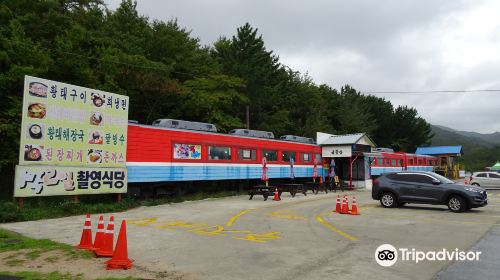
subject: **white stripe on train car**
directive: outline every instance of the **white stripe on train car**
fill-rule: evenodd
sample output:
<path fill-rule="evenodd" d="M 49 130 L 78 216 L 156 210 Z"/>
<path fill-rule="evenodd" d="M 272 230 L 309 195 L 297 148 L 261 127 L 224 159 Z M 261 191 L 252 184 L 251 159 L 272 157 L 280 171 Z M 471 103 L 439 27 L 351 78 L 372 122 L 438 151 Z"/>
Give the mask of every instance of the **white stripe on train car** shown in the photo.
<path fill-rule="evenodd" d="M 238 163 L 224 163 L 202 162 L 198 162 L 194 163 L 188 162 L 127 162 L 126 165 L 129 166 L 212 166 L 221 167 L 225 166 L 229 167 L 233 166 L 242 167 L 262 167 L 262 164 Z M 266 167 L 289 167 L 290 165 L 286 163 L 281 164 L 267 164 Z M 299 167 L 308 167 L 313 168 L 314 164 L 294 164 L 294 168 Z M 318 164 L 318 169 L 320 166 Z"/>

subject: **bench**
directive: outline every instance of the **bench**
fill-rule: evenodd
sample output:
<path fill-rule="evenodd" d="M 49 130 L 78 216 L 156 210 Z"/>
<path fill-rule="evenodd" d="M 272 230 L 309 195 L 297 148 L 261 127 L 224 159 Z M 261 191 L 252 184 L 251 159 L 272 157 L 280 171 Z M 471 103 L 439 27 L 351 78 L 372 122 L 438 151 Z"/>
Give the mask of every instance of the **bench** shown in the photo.
<path fill-rule="evenodd" d="M 314 194 L 318 194 L 321 191 L 325 191 L 323 192 L 328 193 L 328 189 L 326 184 L 317 182 L 306 182 L 305 185 L 307 190 L 311 190 Z"/>
<path fill-rule="evenodd" d="M 248 191 L 248 195 L 250 195 L 249 200 L 252 200 L 254 195 L 261 195 L 264 197 L 264 201 L 266 201 L 267 200 L 269 196 L 273 196 L 274 195 L 274 191 L 276 187 L 272 186 L 259 185 L 251 187 Z"/>
<path fill-rule="evenodd" d="M 295 197 L 296 193 L 301 193 L 307 196 L 307 188 L 302 184 L 282 184 L 278 186 L 278 191 L 281 198 L 281 192 L 288 192 L 293 196 L 291 197 Z"/>

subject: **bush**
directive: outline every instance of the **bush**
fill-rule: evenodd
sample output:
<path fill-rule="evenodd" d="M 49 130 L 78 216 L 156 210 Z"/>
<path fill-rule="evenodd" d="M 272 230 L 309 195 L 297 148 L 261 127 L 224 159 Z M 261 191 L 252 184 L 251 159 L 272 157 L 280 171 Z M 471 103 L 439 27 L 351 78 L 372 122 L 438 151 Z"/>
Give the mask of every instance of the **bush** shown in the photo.
<path fill-rule="evenodd" d="M 20 212 L 18 207 L 14 202 L 8 201 L 0 201 L 0 222 L 4 223 L 7 222 L 12 222 L 17 221 L 19 216 L 19 212 Z"/>

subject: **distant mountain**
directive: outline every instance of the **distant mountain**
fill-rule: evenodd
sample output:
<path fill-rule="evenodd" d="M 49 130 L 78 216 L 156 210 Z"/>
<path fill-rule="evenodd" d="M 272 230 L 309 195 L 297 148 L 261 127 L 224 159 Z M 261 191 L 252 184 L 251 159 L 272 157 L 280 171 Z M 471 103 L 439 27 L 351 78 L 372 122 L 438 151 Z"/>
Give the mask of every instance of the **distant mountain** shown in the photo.
<path fill-rule="evenodd" d="M 465 155 L 463 159 L 466 165 L 466 169 L 471 171 L 484 170 L 484 167 L 488 166 L 492 166 L 495 162 L 500 160 L 500 133 L 498 132 L 487 134 L 482 134 L 474 132 L 458 131 L 447 127 L 436 125 L 431 125 L 431 129 L 434 134 L 431 145 L 435 146 L 448 145 L 461 145 Z"/>
<path fill-rule="evenodd" d="M 433 128 L 440 129 L 449 132 L 453 132 L 466 137 L 470 138 L 479 139 L 483 141 L 487 142 L 493 145 L 500 145 L 500 132 L 496 132 L 488 134 L 483 134 L 475 132 L 461 131 L 450 128 L 444 126 L 436 125 L 432 125 Z"/>
<path fill-rule="evenodd" d="M 491 139 L 491 134 L 481 134 L 473 132 L 467 132 L 454 130 L 450 128 L 442 126 L 435 125 L 431 125 L 432 132 L 435 134 L 432 140 L 432 145 L 436 146 L 443 145 L 461 145 L 465 147 L 475 149 L 481 147 L 491 147 L 495 145 L 495 144 L 491 142 L 484 139 L 485 138 Z M 500 144 L 500 138 L 499 140 L 497 144 Z"/>

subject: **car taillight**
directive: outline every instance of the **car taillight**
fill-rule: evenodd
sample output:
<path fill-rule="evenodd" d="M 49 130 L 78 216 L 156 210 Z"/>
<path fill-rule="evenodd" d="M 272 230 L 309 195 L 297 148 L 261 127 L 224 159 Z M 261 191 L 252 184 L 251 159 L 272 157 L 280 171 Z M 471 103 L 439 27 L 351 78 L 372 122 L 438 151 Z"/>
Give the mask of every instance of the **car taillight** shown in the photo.
<path fill-rule="evenodd" d="M 379 180 L 373 180 L 373 184 L 376 185 L 380 184 L 379 183 Z"/>

